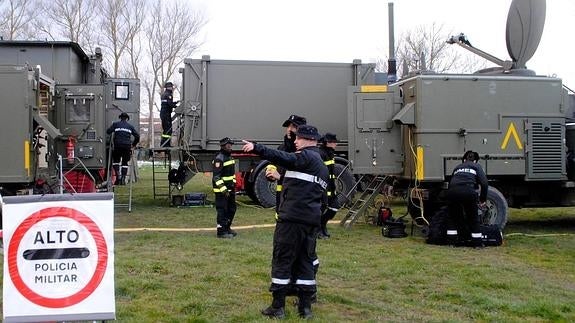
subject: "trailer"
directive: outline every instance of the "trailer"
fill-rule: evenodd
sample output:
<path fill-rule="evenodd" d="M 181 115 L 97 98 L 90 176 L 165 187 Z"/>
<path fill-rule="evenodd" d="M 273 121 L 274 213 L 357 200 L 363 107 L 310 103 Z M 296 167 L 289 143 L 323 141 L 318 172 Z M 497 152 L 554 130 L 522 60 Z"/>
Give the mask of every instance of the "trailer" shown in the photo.
<path fill-rule="evenodd" d="M 363 64 L 358 59 L 351 63 L 278 62 L 267 61 L 212 60 L 208 55 L 199 59 L 186 59 L 181 70 L 182 80 L 181 104 L 176 110 L 177 146 L 182 148 L 182 160 L 195 171 L 211 171 L 211 160 L 220 149 L 219 140 L 225 137 L 234 138 L 236 152 L 241 146 L 241 139 L 248 139 L 275 148 L 283 142 L 284 131 L 280 125 L 292 114 L 302 115 L 322 132 L 335 133 L 341 139 L 336 152 L 336 172 L 338 176 L 338 196 L 342 202 L 351 197 L 356 182 L 350 171 L 348 158 L 347 86 L 373 85 L 376 76 L 374 64 Z M 267 163 L 255 156 L 235 153 L 234 157 L 239 161 L 238 171 L 243 184 L 238 189 L 245 192 L 255 201 L 266 207 L 275 206 L 275 183 L 266 179 L 264 170 Z"/>

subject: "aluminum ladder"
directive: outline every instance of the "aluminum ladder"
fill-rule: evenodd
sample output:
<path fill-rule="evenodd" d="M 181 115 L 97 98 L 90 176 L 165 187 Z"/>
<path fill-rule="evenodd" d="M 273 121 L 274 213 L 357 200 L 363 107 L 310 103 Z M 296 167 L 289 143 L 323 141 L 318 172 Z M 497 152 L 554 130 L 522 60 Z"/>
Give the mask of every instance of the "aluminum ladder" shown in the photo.
<path fill-rule="evenodd" d="M 375 175 L 371 180 L 366 188 L 362 193 L 358 199 L 353 203 L 348 212 L 341 220 L 340 225 L 347 229 L 351 227 L 359 218 L 363 216 L 365 212 L 373 203 L 375 199 L 380 192 L 381 188 L 386 181 L 387 177 L 380 175 Z M 358 182 L 361 182 L 366 176 L 365 174 Z"/>

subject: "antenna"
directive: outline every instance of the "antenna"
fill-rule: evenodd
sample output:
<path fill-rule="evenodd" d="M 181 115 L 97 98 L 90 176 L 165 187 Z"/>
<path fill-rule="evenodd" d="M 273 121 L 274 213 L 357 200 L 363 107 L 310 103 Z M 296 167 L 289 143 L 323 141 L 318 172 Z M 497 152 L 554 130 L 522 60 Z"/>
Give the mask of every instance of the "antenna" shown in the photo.
<path fill-rule="evenodd" d="M 514 68 L 526 68 L 525 64 L 534 54 L 540 42 L 544 27 L 546 11 L 546 4 L 545 0 L 513 0 L 508 15 L 506 29 L 506 42 L 508 52 L 514 63 Z"/>

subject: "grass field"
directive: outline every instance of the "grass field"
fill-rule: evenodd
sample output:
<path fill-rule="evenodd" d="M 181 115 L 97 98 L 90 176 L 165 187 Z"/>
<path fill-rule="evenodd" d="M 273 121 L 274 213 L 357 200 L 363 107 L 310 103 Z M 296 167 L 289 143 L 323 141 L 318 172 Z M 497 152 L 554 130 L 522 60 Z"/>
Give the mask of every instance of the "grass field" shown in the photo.
<path fill-rule="evenodd" d="M 478 321 L 509 322 L 575 322 L 575 208 L 511 210 L 510 222 L 505 230 L 505 245 L 496 248 L 474 249 L 426 245 L 417 227 L 413 235 L 402 239 L 382 238 L 380 228 L 359 222 L 348 231 L 335 224 L 330 224 L 331 239 L 318 241 L 318 254 L 321 262 L 318 280 L 319 300 L 314 306 L 314 320 L 320 322 L 347 322 L 418 321 L 445 322 Z M 115 272 L 117 320 L 121 322 L 248 322 L 267 321 L 259 312 L 272 301 L 268 291 L 273 227 L 240 229 L 235 239 L 216 239 L 214 230 L 198 232 L 167 232 L 155 231 L 115 232 Z M 215 228 L 215 209 L 209 207 L 171 208 L 166 201 L 153 200 L 150 169 L 142 169 L 141 179 L 134 187 L 135 200 L 132 213 L 118 207 L 115 214 L 115 228 Z M 234 226 L 273 224 L 273 211 L 254 206 L 247 197 L 241 196 Z M 200 174 L 184 187 L 184 192 L 210 191 L 210 177 Z M 287 305 L 288 321 L 298 321 L 297 312 L 290 297 Z M 394 214 L 402 214 L 405 208 L 402 204 L 393 204 Z M 120 200 L 126 188 L 117 192 Z M 336 220 L 344 214 L 341 210 Z"/>

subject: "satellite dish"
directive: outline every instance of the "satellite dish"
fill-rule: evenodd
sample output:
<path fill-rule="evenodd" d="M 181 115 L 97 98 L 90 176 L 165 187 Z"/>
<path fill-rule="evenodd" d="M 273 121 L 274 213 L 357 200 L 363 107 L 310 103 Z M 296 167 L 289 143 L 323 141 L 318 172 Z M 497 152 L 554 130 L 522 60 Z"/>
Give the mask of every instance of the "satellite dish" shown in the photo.
<path fill-rule="evenodd" d="M 508 15 L 506 29 L 506 42 L 508 52 L 514 63 L 514 68 L 525 68 L 525 64 L 534 54 L 538 46 L 541 39 L 544 27 L 546 11 L 546 4 L 545 0 L 513 0 Z"/>

